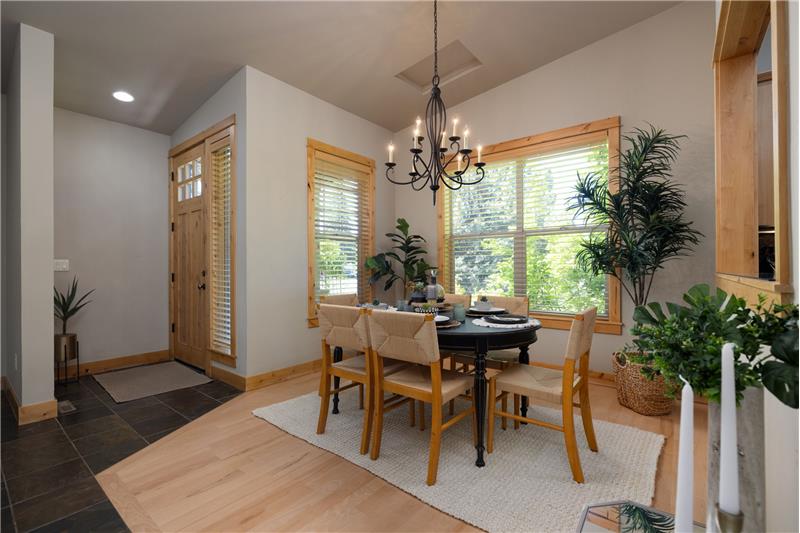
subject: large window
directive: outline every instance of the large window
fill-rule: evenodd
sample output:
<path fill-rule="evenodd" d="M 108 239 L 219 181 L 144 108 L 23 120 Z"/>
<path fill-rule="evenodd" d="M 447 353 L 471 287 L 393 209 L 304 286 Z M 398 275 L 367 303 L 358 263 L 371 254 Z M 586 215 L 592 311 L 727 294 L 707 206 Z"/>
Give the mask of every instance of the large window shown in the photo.
<path fill-rule="evenodd" d="M 308 310 L 309 326 L 316 326 L 316 305 L 320 295 L 328 295 L 357 293 L 361 301 L 367 300 L 370 296 L 369 275 L 364 266 L 365 259 L 373 253 L 374 160 L 309 139 L 308 144 L 308 229 L 309 251 Z"/>
<path fill-rule="evenodd" d="M 613 179 L 609 155 L 616 157 L 619 137 L 619 118 L 613 118 L 487 147 L 484 151 L 486 177 L 477 185 L 466 186 L 456 191 L 445 190 L 440 215 L 440 259 L 445 286 L 450 291 L 460 293 L 529 296 L 531 313 L 541 318 L 547 327 L 568 327 L 572 315 L 590 306 L 596 306 L 602 319 L 599 331 L 619 333 L 619 289 L 615 279 L 586 273 L 576 265 L 575 257 L 581 243 L 592 231 L 604 231 L 604 227 L 590 225 L 567 208 L 574 193 L 577 176 L 592 172 L 600 172 Z"/>

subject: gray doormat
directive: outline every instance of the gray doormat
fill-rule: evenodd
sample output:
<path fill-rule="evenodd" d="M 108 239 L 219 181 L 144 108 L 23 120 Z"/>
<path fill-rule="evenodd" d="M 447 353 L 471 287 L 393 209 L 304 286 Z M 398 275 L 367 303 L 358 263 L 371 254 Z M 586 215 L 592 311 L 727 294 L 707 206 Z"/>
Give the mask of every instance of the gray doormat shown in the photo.
<path fill-rule="evenodd" d="M 137 367 L 100 374 L 93 376 L 96 380 L 111 396 L 118 403 L 130 401 L 175 390 L 196 386 L 211 381 L 208 377 L 181 364 L 173 361 Z"/>

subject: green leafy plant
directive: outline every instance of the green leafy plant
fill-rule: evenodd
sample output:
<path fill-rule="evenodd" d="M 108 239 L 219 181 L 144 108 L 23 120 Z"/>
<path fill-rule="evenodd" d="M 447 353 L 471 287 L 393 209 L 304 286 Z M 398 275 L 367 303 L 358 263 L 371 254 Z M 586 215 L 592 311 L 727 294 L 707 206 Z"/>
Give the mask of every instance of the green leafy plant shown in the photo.
<path fill-rule="evenodd" d="M 684 218 L 685 194 L 682 187 L 671 182 L 673 164 L 679 154 L 679 141 L 686 136 L 674 136 L 652 126 L 647 130 L 636 128 L 631 134 L 623 137 L 631 146 L 619 155 L 619 168 L 614 169 L 619 184 L 615 193 L 609 187 L 607 170 L 598 171 L 579 176 L 575 194 L 569 208 L 576 211 L 576 216 L 585 216 L 589 224 L 607 227 L 601 231 L 594 231 L 581 243 L 575 260 L 580 267 L 596 276 L 602 274 L 617 277 L 636 307 L 647 303 L 655 274 L 671 259 L 687 255 L 692 246 L 697 245 L 702 234 L 691 227 L 691 222 Z"/>
<path fill-rule="evenodd" d="M 488 302 L 488 297 L 483 295 L 479 297 L 479 301 L 482 302 Z"/>
<path fill-rule="evenodd" d="M 674 529 L 674 519 L 670 516 L 648 509 L 631 504 L 622 504 L 620 507 L 620 515 L 625 518 L 625 522 L 621 526 L 621 533 L 671 533 Z"/>
<path fill-rule="evenodd" d="M 771 346 L 771 355 L 775 358 L 763 362 L 761 366 L 761 376 L 764 386 L 778 398 L 784 404 L 795 409 L 798 409 L 798 332 L 797 319 L 789 323 L 787 329 L 776 337 Z"/>
<path fill-rule="evenodd" d="M 693 287 L 682 297 L 686 305 L 653 303 L 637 307 L 633 316 L 635 323 L 632 333 L 637 336 L 634 342 L 639 352 L 628 354 L 634 361 L 646 364 L 642 371 L 648 378 L 660 373 L 675 391 L 680 384 L 678 376 L 683 376 L 691 385 L 696 393 L 718 402 L 720 398 L 721 354 L 723 345 L 728 342 L 735 343 L 735 368 L 737 400 L 741 399 L 744 390 L 750 386 L 758 386 L 763 382 L 769 390 L 779 390 L 777 397 L 789 405 L 784 399 L 797 398 L 797 307 L 793 305 L 766 304 L 763 296 L 754 309 L 748 308 L 745 301 L 720 289 L 713 291 L 705 283 Z M 794 333 L 794 354 L 785 351 L 785 345 L 779 343 L 778 352 L 770 357 L 763 348 L 772 345 L 786 333 Z"/>
<path fill-rule="evenodd" d="M 409 233 L 409 223 L 403 218 L 398 218 L 396 228 L 398 233 L 386 233 L 394 244 L 391 251 L 380 253 L 366 259 L 365 265 L 371 272 L 370 283 L 375 283 L 385 277 L 384 290 L 388 291 L 397 281 L 401 281 L 405 289 L 413 288 L 412 284 L 425 282 L 427 271 L 434 267 L 426 262 L 424 258 L 427 252 L 421 244 L 427 241 L 421 236 Z"/>
<path fill-rule="evenodd" d="M 74 277 L 71 285 L 66 294 L 62 293 L 54 286 L 54 314 L 62 323 L 62 334 L 67 334 L 67 326 L 68 320 L 91 301 L 85 299 L 95 291 L 92 289 L 76 300 L 78 285 L 77 277 Z"/>

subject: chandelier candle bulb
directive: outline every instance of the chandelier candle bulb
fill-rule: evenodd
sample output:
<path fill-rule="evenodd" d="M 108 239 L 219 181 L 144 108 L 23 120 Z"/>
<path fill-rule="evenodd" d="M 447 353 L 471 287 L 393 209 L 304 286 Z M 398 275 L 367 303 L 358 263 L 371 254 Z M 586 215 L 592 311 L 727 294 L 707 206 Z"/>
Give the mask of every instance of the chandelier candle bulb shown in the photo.
<path fill-rule="evenodd" d="M 480 163 L 482 162 L 481 159 L 482 145 L 478 145 L 477 148 L 477 162 Z"/>
<path fill-rule="evenodd" d="M 466 128 L 464 130 L 463 136 L 464 134 L 464 149 L 468 149 L 469 147 L 468 139 L 469 135 L 469 130 L 470 129 Z"/>
<path fill-rule="evenodd" d="M 453 122 L 453 131 L 452 136 L 455 137 L 456 137 L 456 131 L 458 120 L 458 118 L 454 118 L 452 122 Z"/>
<path fill-rule="evenodd" d="M 393 163 L 393 154 L 394 148 L 393 144 L 389 144 L 388 147 L 388 149 L 389 163 Z"/>
<path fill-rule="evenodd" d="M 446 131 L 442 131 L 442 136 L 441 147 L 442 149 L 446 149 Z"/>

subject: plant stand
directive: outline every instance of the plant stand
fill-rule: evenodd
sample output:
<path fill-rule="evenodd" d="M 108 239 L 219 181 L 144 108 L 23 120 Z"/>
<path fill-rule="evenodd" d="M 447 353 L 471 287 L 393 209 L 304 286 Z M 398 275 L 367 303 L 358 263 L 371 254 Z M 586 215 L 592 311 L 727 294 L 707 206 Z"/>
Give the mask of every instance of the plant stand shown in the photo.
<path fill-rule="evenodd" d="M 80 375 L 80 347 L 79 341 L 76 341 L 76 351 L 75 349 L 76 356 L 75 358 L 77 367 L 76 370 L 76 376 L 74 380 L 69 380 L 68 372 L 69 360 L 65 358 L 63 362 L 63 369 L 64 377 L 62 381 L 61 377 L 61 369 L 62 365 L 61 361 L 56 360 L 56 382 L 60 385 L 65 385 L 69 383 L 79 383 Z"/>

